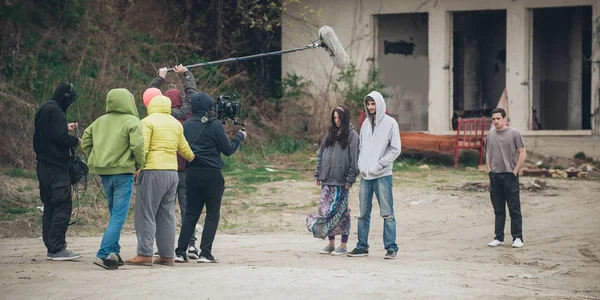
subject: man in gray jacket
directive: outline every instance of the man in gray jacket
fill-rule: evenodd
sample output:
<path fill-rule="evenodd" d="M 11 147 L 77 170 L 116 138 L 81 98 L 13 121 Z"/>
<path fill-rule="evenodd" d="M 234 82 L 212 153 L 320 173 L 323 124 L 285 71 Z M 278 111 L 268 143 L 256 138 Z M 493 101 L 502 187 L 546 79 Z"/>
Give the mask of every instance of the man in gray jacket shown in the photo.
<path fill-rule="evenodd" d="M 396 257 L 398 249 L 396 242 L 396 224 L 393 207 L 392 178 L 392 171 L 393 163 L 400 153 L 401 149 L 401 143 L 399 129 L 396 120 L 386 115 L 386 105 L 382 95 L 378 91 L 373 91 L 365 97 L 364 102 L 367 117 L 360 128 L 360 136 L 358 166 L 361 176 L 360 191 L 359 195 L 360 215 L 358 219 L 358 242 L 356 248 L 347 254 L 350 256 L 368 256 L 368 240 L 373 196 L 375 192 L 380 208 L 380 214 L 384 220 L 384 226 L 383 239 L 386 251 L 385 259 L 392 259 Z"/>

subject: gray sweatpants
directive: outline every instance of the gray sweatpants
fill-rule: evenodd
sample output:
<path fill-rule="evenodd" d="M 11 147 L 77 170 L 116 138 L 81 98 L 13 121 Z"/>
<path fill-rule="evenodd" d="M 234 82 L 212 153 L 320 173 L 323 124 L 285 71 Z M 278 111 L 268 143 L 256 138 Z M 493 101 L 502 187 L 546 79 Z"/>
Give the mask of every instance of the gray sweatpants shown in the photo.
<path fill-rule="evenodd" d="M 174 255 L 175 233 L 176 229 L 175 218 L 175 200 L 178 181 L 179 181 L 177 171 L 165 170 L 146 170 L 140 172 L 136 194 L 136 200 L 134 210 L 134 224 L 138 241 L 137 254 L 144 256 L 152 256 L 155 237 L 158 250 L 162 257 L 168 258 L 172 258 Z"/>

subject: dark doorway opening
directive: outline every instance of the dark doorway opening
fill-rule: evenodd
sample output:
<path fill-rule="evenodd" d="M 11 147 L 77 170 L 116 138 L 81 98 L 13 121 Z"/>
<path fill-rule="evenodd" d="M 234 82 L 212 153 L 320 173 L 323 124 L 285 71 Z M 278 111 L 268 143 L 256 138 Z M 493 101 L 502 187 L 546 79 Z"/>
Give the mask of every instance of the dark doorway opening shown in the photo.
<path fill-rule="evenodd" d="M 533 20 L 532 55 L 533 59 L 532 80 L 533 109 L 536 113 L 539 124 L 532 122 L 531 129 L 565 130 L 572 130 L 591 129 L 591 63 L 590 59 L 592 47 L 592 9 L 590 5 L 580 7 L 569 7 L 533 9 Z"/>
<path fill-rule="evenodd" d="M 506 84 L 506 10 L 489 10 L 487 11 L 462 11 L 453 13 L 453 104 L 454 118 L 459 117 L 464 118 L 486 116 L 497 106 Z"/>

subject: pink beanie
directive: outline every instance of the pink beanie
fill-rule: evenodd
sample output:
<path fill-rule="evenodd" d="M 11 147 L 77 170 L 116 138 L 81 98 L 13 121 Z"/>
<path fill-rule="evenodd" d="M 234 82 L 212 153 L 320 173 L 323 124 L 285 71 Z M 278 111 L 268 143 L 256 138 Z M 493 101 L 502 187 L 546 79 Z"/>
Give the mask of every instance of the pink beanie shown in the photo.
<path fill-rule="evenodd" d="M 149 102 L 156 96 L 162 95 L 162 93 L 159 89 L 155 88 L 149 88 L 145 90 L 143 94 L 143 101 L 145 106 L 148 107 Z"/>

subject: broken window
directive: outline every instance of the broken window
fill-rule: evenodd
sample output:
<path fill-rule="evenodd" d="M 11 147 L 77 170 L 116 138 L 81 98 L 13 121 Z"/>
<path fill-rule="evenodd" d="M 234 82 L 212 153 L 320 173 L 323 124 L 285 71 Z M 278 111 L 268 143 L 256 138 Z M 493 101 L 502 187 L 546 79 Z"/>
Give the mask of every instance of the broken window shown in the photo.
<path fill-rule="evenodd" d="M 466 118 L 488 116 L 497 105 L 505 87 L 506 79 L 506 10 L 488 10 L 486 11 L 469 11 L 453 12 L 453 36 L 452 40 L 453 60 L 453 96 L 453 130 L 456 130 L 456 121 L 458 117 Z"/>
<path fill-rule="evenodd" d="M 428 127 L 428 117 L 429 101 L 428 97 L 429 81 L 428 36 L 428 13 L 407 13 L 405 14 L 389 14 L 376 16 L 377 34 L 377 56 L 382 78 L 387 87 L 385 91 L 390 96 L 386 100 L 386 105 L 389 115 L 395 117 L 399 125 L 400 130 L 413 131 L 426 131 Z"/>
<path fill-rule="evenodd" d="M 568 7 L 533 9 L 532 64 L 532 113 L 530 129 L 569 130 L 591 129 L 591 63 L 589 59 L 591 55 L 592 17 L 592 10 L 590 5 L 585 7 Z"/>

